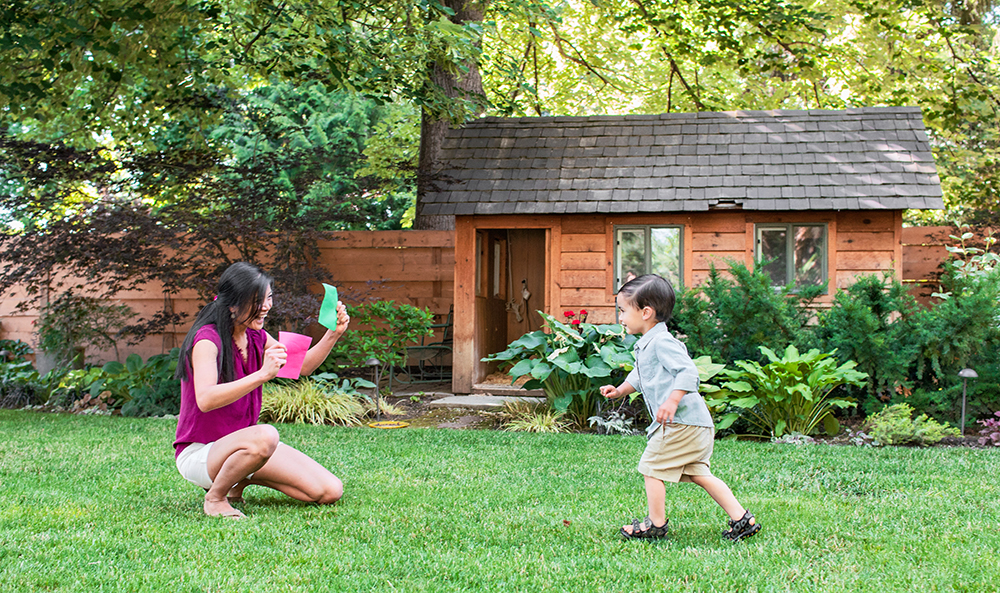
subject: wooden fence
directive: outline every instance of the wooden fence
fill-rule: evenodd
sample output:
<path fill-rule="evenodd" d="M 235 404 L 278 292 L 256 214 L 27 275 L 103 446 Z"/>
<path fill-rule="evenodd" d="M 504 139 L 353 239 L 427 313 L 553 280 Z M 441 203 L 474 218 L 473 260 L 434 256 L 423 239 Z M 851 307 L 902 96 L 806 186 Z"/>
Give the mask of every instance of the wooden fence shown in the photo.
<path fill-rule="evenodd" d="M 983 248 L 985 237 L 996 234 L 992 228 L 959 229 L 951 226 L 937 226 L 933 227 L 916 227 L 904 228 L 902 233 L 903 273 L 902 282 L 909 286 L 909 292 L 927 307 L 932 303 L 932 294 L 940 289 L 941 264 L 952 256 L 946 249 L 950 246 L 957 246 L 958 242 L 952 236 L 958 237 L 964 232 L 973 232 L 973 238 L 966 242 L 966 246 Z"/>
<path fill-rule="evenodd" d="M 334 282 L 345 297 L 374 298 L 425 307 L 445 318 L 453 301 L 454 233 L 449 231 L 351 231 L 336 233 L 333 239 L 320 243 L 321 264 L 330 271 Z M 204 303 L 193 290 L 167 297 L 160 286 L 150 285 L 143 290 L 123 293 L 118 298 L 141 316 L 148 316 L 164 308 L 188 314 L 185 323 L 172 327 L 165 334 L 148 338 L 136 346 L 119 345 L 121 358 L 134 351 L 145 359 L 180 345 L 196 313 Z M 34 323 L 38 317 L 38 310 L 16 312 L 16 304 L 25 298 L 22 290 L 0 297 L 0 338 L 21 340 L 30 344 L 36 344 Z M 114 352 L 92 350 L 87 352 L 87 362 L 96 362 L 115 359 Z"/>

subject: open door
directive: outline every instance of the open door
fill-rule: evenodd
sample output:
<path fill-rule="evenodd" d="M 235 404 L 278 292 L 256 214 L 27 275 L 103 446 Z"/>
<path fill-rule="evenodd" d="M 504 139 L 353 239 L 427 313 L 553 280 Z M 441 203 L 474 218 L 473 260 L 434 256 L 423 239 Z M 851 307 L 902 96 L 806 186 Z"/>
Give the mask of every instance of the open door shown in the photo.
<path fill-rule="evenodd" d="M 477 359 L 504 350 L 508 344 L 526 333 L 540 329 L 543 320 L 536 311 L 544 309 L 547 261 L 545 229 L 481 229 L 476 232 L 477 267 L 476 274 L 476 306 L 475 335 L 477 358 L 474 383 L 482 382 L 489 374 L 498 370 L 499 363 L 482 363 Z"/>

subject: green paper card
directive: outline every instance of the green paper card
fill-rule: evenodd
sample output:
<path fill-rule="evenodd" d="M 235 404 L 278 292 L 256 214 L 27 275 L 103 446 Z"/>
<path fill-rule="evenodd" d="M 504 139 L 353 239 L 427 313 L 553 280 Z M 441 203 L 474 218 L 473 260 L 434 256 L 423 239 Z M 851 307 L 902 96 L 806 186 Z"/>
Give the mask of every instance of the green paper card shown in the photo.
<path fill-rule="evenodd" d="M 331 330 L 335 330 L 337 325 L 337 316 L 338 293 L 337 288 L 324 283 L 325 294 L 318 317 L 319 324 Z"/>

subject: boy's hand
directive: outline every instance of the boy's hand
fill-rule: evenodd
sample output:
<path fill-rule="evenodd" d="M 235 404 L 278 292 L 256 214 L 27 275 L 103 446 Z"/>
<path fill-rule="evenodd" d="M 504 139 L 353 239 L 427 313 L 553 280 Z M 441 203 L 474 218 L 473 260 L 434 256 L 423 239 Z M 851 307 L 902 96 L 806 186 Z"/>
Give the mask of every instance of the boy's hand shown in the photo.
<path fill-rule="evenodd" d="M 622 396 L 616 387 L 612 385 L 605 385 L 600 388 L 601 395 L 605 397 L 610 399 L 617 398 Z"/>
<path fill-rule="evenodd" d="M 679 401 L 675 401 L 672 397 L 661 405 L 656 414 L 656 421 L 662 424 L 672 423 L 678 406 Z"/>

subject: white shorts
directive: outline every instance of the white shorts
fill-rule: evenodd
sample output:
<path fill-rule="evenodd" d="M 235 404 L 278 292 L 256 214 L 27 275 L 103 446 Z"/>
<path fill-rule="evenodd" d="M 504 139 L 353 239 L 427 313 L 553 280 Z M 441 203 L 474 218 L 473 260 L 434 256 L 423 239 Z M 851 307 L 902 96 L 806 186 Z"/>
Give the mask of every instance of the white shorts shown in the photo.
<path fill-rule="evenodd" d="M 176 457 L 176 465 L 182 477 L 196 485 L 201 487 L 207 490 L 212 486 L 213 482 L 207 470 L 207 460 L 210 449 L 214 442 L 205 444 L 199 443 L 191 443 Z"/>
<path fill-rule="evenodd" d="M 210 450 L 214 442 L 206 443 L 190 443 L 176 458 L 176 465 L 182 477 L 190 482 L 207 490 L 211 488 L 213 482 L 207 470 L 207 461 Z M 244 479 L 251 479 L 255 474 L 251 473 Z M 284 445 L 279 441 L 278 446 Z"/>

